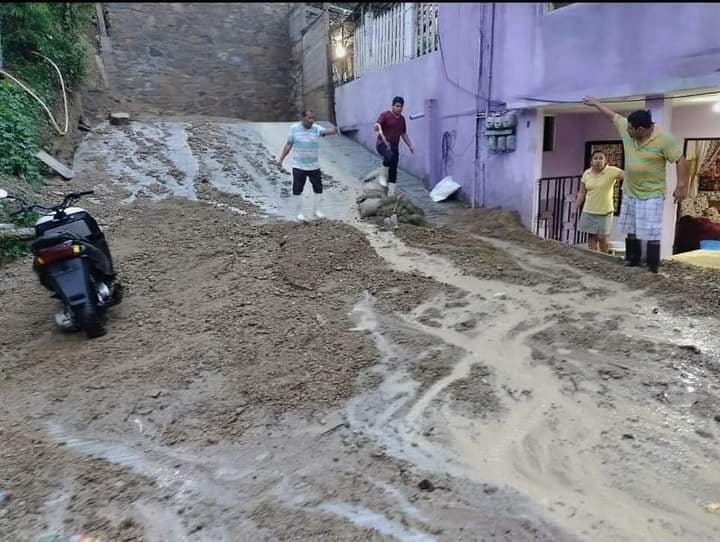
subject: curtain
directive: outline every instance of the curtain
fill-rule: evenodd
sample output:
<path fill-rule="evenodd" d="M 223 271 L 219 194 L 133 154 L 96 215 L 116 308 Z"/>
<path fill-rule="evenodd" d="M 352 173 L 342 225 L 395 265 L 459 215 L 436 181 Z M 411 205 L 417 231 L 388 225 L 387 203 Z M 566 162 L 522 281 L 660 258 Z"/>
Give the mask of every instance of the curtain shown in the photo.
<path fill-rule="evenodd" d="M 688 198 L 693 198 L 697 195 L 699 184 L 699 175 L 700 169 L 697 165 L 704 162 L 706 158 L 710 142 L 712 141 L 702 140 L 696 141 L 689 141 L 687 147 L 686 159 L 688 163 L 688 171 L 689 185 Z"/>
<path fill-rule="evenodd" d="M 716 140 L 701 140 L 688 142 L 686 159 L 688 163 L 689 177 L 689 188 L 688 197 L 693 198 L 697 196 L 700 176 L 707 167 L 720 157 L 720 141 Z"/>
<path fill-rule="evenodd" d="M 702 158 L 698 160 L 698 165 L 696 175 L 699 180 L 700 174 L 706 171 L 708 167 L 714 163 L 720 156 L 720 141 L 709 141 L 706 149 Z"/>

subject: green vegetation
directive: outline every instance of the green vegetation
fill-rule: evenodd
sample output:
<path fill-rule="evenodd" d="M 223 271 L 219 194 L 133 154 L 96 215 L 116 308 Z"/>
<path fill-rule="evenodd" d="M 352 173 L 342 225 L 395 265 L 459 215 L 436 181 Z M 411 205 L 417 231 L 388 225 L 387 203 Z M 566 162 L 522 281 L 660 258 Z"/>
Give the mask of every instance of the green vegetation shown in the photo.
<path fill-rule="evenodd" d="M 68 88 L 72 88 L 80 83 L 86 72 L 88 44 L 82 35 L 92 19 L 92 3 L 5 3 L 0 5 L 0 39 L 6 71 L 25 83 L 50 107 L 62 99 L 59 82 L 54 68 L 34 52 L 46 56 L 58 65 Z M 39 104 L 13 81 L 4 78 L 0 82 L 0 173 L 22 177 L 32 183 L 40 183 L 42 170 L 39 162 L 34 156 L 41 144 L 42 131 L 41 126 L 47 122 L 46 115 Z"/>
<path fill-rule="evenodd" d="M 77 87 L 85 75 L 89 47 L 83 35 L 94 17 L 93 3 L 2 3 L 0 7 L 0 43 L 4 64 L 3 69 L 25 84 L 53 110 L 62 100 L 60 85 L 55 68 L 35 53 L 43 55 L 56 63 L 62 74 L 67 88 Z M 0 80 L 0 176 L 13 176 L 24 180 L 37 188 L 42 185 L 42 176 L 46 168 L 35 156 L 43 142 L 44 127 L 50 122 L 39 103 L 13 81 L 3 76 Z M 2 241 L 0 245 L 0 263 L 25 252 L 26 243 L 18 241 Z M 14 223 L 20 226 L 31 225 L 34 219 L 30 216 L 14 221 L 7 214 L 9 206 L 0 202 L 0 223 Z"/>

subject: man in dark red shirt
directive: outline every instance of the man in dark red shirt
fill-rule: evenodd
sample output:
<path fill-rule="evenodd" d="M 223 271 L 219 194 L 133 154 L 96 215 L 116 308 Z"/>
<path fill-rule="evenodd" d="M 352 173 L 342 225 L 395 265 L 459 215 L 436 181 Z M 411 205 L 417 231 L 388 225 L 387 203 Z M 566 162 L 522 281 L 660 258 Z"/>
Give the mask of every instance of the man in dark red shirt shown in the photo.
<path fill-rule="evenodd" d="M 412 144 L 406 132 L 406 123 L 402 113 L 404 105 L 404 98 L 397 96 L 392 99 L 392 108 L 382 113 L 378 118 L 375 125 L 375 129 L 378 133 L 376 148 L 378 152 L 383 158 L 383 164 L 384 170 L 379 179 L 380 184 L 388 187 L 388 194 L 392 195 L 395 191 L 397 178 L 397 170 L 399 158 L 399 142 L 401 137 L 408 147 L 411 153 L 415 153 Z"/>

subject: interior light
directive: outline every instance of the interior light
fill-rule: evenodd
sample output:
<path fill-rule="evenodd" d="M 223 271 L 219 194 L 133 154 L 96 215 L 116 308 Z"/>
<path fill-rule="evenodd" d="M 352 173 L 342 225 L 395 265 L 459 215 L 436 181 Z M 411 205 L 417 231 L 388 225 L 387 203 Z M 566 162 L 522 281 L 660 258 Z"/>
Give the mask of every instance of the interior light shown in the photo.
<path fill-rule="evenodd" d="M 338 44 L 335 49 L 335 54 L 336 58 L 341 58 L 345 57 L 346 53 L 346 50 L 344 46 L 340 44 Z"/>
<path fill-rule="evenodd" d="M 716 102 L 713 106 L 712 108 L 713 112 L 718 113 L 720 113 L 720 102 Z"/>

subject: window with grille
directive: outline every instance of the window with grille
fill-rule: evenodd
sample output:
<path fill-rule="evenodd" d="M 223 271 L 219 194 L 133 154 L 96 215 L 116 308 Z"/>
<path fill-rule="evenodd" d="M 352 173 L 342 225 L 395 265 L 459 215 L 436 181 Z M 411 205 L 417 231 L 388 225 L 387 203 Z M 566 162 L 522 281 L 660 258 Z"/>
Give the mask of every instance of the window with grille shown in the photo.
<path fill-rule="evenodd" d="M 438 5 L 435 3 L 417 3 L 416 45 L 415 57 L 418 57 L 438 50 Z"/>

